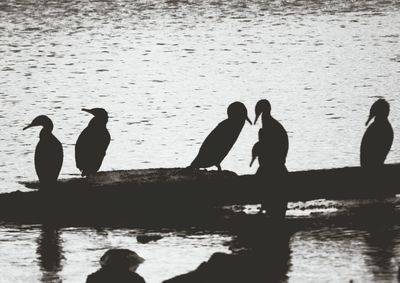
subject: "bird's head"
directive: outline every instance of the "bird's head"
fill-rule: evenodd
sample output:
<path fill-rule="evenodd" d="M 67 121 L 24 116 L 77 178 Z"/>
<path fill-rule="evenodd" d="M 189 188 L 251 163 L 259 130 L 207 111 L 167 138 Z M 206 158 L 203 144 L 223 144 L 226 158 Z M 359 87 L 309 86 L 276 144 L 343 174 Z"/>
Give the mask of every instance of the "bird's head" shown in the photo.
<path fill-rule="evenodd" d="M 248 117 L 247 110 L 244 104 L 240 102 L 235 102 L 231 104 L 230 104 L 227 110 L 228 118 L 229 119 L 233 119 L 242 121 L 246 120 L 251 124 L 252 124 L 249 118 Z"/>
<path fill-rule="evenodd" d="M 375 117 L 381 118 L 387 118 L 389 114 L 390 108 L 390 106 L 388 102 L 384 99 L 379 99 L 371 106 L 369 117 L 366 123 L 367 126 L 371 120 Z"/>
<path fill-rule="evenodd" d="M 254 123 L 255 125 L 259 117 L 262 113 L 265 113 L 269 115 L 271 111 L 271 105 L 268 100 L 264 99 L 258 101 L 255 107 L 255 115 L 256 115 Z"/>
<path fill-rule="evenodd" d="M 25 130 L 29 128 L 37 126 L 41 126 L 46 129 L 50 131 L 53 129 L 53 124 L 50 118 L 45 115 L 41 115 L 34 118 L 34 119 L 29 125 L 23 128 L 23 130 Z"/>
<path fill-rule="evenodd" d="M 89 113 L 93 115 L 96 119 L 96 120 L 101 121 L 104 123 L 107 123 L 108 121 L 108 113 L 105 109 L 101 108 L 97 108 L 87 109 L 84 108 L 81 110 Z"/>

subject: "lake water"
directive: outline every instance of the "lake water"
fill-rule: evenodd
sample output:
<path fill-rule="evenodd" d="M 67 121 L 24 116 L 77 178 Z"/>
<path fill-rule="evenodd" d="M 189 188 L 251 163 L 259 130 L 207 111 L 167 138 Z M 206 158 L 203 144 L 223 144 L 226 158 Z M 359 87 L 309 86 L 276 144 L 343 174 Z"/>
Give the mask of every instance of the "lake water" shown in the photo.
<path fill-rule="evenodd" d="M 390 120 L 395 132 L 395 140 L 386 162 L 393 163 L 400 161 L 400 148 L 397 134 L 400 128 L 400 2 L 387 0 L 254 1 L 222 0 L 187 1 L 120 1 L 2 0 L 0 4 L 0 130 L 0 193 L 25 189 L 17 182 L 36 179 L 32 157 L 40 129 L 22 130 L 37 115 L 46 114 L 54 121 L 54 133 L 63 144 L 65 157 L 61 177 L 69 177 L 78 174 L 74 161 L 74 145 L 79 134 L 91 118 L 80 108 L 105 107 L 111 116 L 108 125 L 112 140 L 101 170 L 187 166 L 195 156 L 200 145 L 212 128 L 226 117 L 226 106 L 238 99 L 247 105 L 250 118 L 254 120 L 254 105 L 260 98 L 268 98 L 272 104 L 272 114 L 286 127 L 291 142 L 286 166 L 291 170 L 300 170 L 358 165 L 360 143 L 371 104 L 379 97 L 387 99 L 391 106 Z M 199 236 L 189 232 L 167 232 L 163 239 L 149 245 L 138 245 L 134 237 L 139 231 L 130 229 L 61 228 L 56 233 L 62 247 L 62 259 L 54 274 L 49 275 L 41 262 L 40 244 L 45 230 L 40 226 L 16 226 L 2 225 L 0 229 L 0 282 L 21 282 L 29 278 L 45 282 L 82 282 L 86 275 L 96 269 L 96 259 L 110 246 L 124 246 L 136 250 L 148 260 L 138 271 L 150 282 L 156 282 L 192 269 L 216 251 L 229 251 L 225 243 L 235 236 L 203 231 Z M 297 282 L 346 281 L 393 281 L 400 252 L 398 244 L 398 222 L 389 227 L 389 245 L 371 245 L 367 240 L 375 235 L 368 229 L 357 229 L 343 225 L 329 229 L 329 221 L 321 220 L 324 225 L 310 228 L 306 225 L 291 237 L 291 264 L 287 281 Z M 259 127 L 246 124 L 236 144 L 221 167 L 242 174 L 255 172 L 256 168 L 249 168 L 251 148 L 256 141 Z M 343 203 L 319 201 L 303 204 L 292 204 L 288 213 L 292 220 L 302 222 L 304 217 L 319 220 L 319 215 L 330 215 L 343 207 Z M 397 200 L 386 200 L 388 204 L 397 212 Z M 384 264 L 374 258 L 378 255 L 385 254 Z"/>

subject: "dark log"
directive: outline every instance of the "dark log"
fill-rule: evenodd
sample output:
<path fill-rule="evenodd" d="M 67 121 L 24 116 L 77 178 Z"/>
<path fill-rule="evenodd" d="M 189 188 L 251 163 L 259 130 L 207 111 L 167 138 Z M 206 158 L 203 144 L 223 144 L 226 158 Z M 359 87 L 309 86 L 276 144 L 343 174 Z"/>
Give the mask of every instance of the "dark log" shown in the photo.
<path fill-rule="evenodd" d="M 302 201 L 316 199 L 382 198 L 400 193 L 400 188 L 397 183 L 400 177 L 400 164 L 384 165 L 380 170 L 367 170 L 357 167 L 290 172 L 282 179 L 247 175 L 240 176 L 230 171 L 202 171 L 189 172 L 180 168 L 136 170 L 101 172 L 90 178 L 75 178 L 60 180 L 53 188 L 41 189 L 37 182 L 24 182 L 27 187 L 40 190 L 29 192 L 14 192 L 0 195 L 0 219 L 11 221 L 38 222 L 49 221 L 60 223 L 81 221 L 85 223 L 104 222 L 115 223 L 126 222 L 139 224 L 150 221 L 158 222 L 163 217 L 168 220 L 185 218 L 189 222 L 214 216 L 215 211 L 208 209 L 216 206 L 231 205 L 257 204 L 274 197 L 285 198 L 289 201 Z"/>

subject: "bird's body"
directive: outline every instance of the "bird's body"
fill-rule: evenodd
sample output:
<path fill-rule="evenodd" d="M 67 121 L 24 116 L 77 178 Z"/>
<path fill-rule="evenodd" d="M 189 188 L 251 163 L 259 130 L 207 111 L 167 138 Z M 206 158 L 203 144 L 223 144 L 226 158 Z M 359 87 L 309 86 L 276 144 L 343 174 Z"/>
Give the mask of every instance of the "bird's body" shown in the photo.
<path fill-rule="evenodd" d="M 374 104 L 371 108 L 370 118 L 368 119 L 367 124 L 371 119 L 375 117 L 374 121 L 367 129 L 362 139 L 360 150 L 360 162 L 362 167 L 375 167 L 382 166 L 389 152 L 393 142 L 394 135 L 392 127 L 390 123 L 387 118 L 389 113 L 389 104 L 382 99 L 381 99 L 374 103 Z"/>
<path fill-rule="evenodd" d="M 44 126 L 40 133 L 40 138 L 38 143 L 36 147 L 34 160 L 36 172 L 41 185 L 50 185 L 56 182 L 62 167 L 63 161 L 63 149 L 62 145 L 58 139 L 52 134 L 53 125 L 50 119 L 46 116 L 42 115 L 35 118 L 31 124 L 24 129 L 34 126 Z"/>
<path fill-rule="evenodd" d="M 289 147 L 289 142 L 287 133 L 283 126 L 275 119 L 271 116 L 266 118 L 262 117 L 263 124 L 262 133 L 260 138 L 259 155 L 259 161 L 260 167 L 271 169 L 277 168 L 281 168 L 285 167 L 286 159 Z"/>
<path fill-rule="evenodd" d="M 93 109 L 91 110 L 84 110 L 96 116 L 90 121 L 88 126 L 84 129 L 78 138 L 75 147 L 75 155 L 76 165 L 78 169 L 82 172 L 82 176 L 87 176 L 95 174 L 99 170 L 101 166 L 111 139 L 110 135 L 106 127 L 106 124 L 108 120 L 108 115 L 103 108 L 99 115 L 107 115 L 105 116 L 98 116 L 92 113 L 98 113 Z M 102 109 L 100 108 L 94 108 L 97 109 Z"/>
<path fill-rule="evenodd" d="M 218 167 L 223 160 L 227 155 L 233 146 L 237 139 L 245 122 L 238 124 L 233 123 L 227 119 L 218 124 L 218 125 L 206 138 L 201 146 L 198 154 L 191 164 L 192 167 L 197 168 L 205 168 L 213 166 L 217 166 Z"/>
<path fill-rule="evenodd" d="M 255 160 L 255 159 L 259 157 L 260 151 L 260 143 L 259 141 L 257 142 L 253 145 L 252 152 L 252 158 L 250 163 L 250 167 L 251 167 Z"/>
<path fill-rule="evenodd" d="M 271 106 L 268 100 L 264 99 L 258 102 L 255 107 L 256 117 L 254 124 L 262 113 L 262 128 L 259 132 L 259 140 L 257 149 L 259 162 L 260 165 L 256 174 L 260 185 L 264 186 L 265 183 L 268 189 L 265 198 L 261 204 L 260 212 L 266 210 L 270 217 L 280 219 L 284 218 L 285 216 L 287 206 L 286 191 L 286 178 L 288 171 L 285 164 L 289 146 L 289 142 L 287 133 L 283 126 L 271 115 Z"/>
<path fill-rule="evenodd" d="M 272 174 L 283 172 L 287 172 L 285 164 L 289 146 L 289 141 L 287 133 L 281 123 L 271 116 L 271 106 L 267 100 L 263 99 L 258 102 L 256 106 L 256 116 L 255 123 L 260 115 L 262 115 L 262 128 L 259 132 L 258 152 L 258 156 L 260 167 L 260 172 L 268 172 Z"/>
<path fill-rule="evenodd" d="M 247 117 L 247 111 L 244 105 L 239 102 L 234 102 L 228 108 L 228 118 L 217 125 L 217 126 L 206 138 L 201 146 L 198 154 L 189 167 L 192 168 L 207 168 L 213 166 L 217 166 L 218 170 L 221 170 L 220 164 L 227 155 L 237 140 L 246 120 L 246 119 L 250 122 Z"/>

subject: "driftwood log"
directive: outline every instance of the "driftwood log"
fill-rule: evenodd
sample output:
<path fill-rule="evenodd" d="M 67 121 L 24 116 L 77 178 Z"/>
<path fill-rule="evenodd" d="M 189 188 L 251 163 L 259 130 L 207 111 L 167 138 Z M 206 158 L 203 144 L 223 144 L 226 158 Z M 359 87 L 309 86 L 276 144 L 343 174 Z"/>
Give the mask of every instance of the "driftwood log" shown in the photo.
<path fill-rule="evenodd" d="M 48 221 L 66 224 L 80 222 L 89 224 L 104 223 L 136 223 L 155 222 L 184 219 L 186 223 L 209 217 L 213 220 L 215 211 L 211 212 L 210 208 L 231 205 L 258 204 L 277 195 L 282 196 L 289 201 L 303 201 L 315 199 L 351 199 L 388 197 L 400 192 L 398 181 L 400 177 L 400 164 L 386 165 L 378 170 L 367 170 L 357 167 L 290 172 L 286 175 L 284 180 L 277 181 L 267 177 L 258 177 L 254 175 L 239 175 L 229 171 L 220 172 L 203 170 L 188 172 L 180 168 L 168 168 L 100 172 L 89 178 L 75 178 L 59 180 L 52 188 L 41 189 L 38 182 L 24 182 L 25 186 L 35 190 L 30 192 L 16 192 L 0 194 L 0 220 L 42 223 Z"/>

